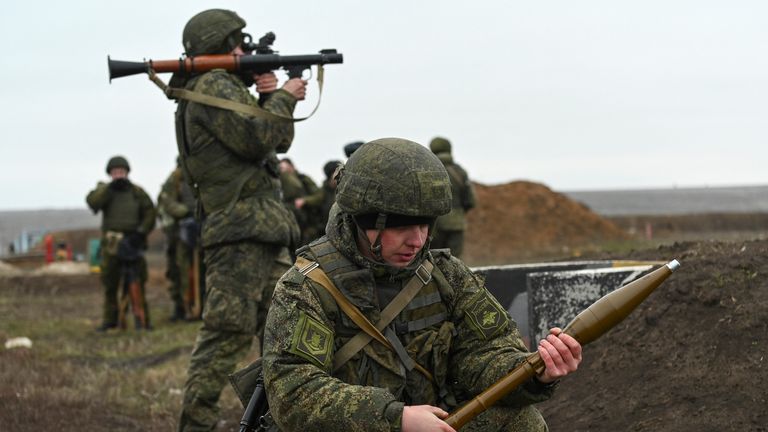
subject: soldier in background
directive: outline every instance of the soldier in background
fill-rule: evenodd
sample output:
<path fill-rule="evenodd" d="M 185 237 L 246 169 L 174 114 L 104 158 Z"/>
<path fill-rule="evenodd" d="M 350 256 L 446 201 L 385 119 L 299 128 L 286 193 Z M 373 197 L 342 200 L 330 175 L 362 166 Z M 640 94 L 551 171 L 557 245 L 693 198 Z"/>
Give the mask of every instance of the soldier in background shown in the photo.
<path fill-rule="evenodd" d="M 263 375 L 271 416 L 281 431 L 454 431 L 442 420 L 453 410 L 498 380 L 529 356 L 515 323 L 484 286 L 482 279 L 446 250 L 429 251 L 429 232 L 435 218 L 451 211 L 451 192 L 449 176 L 438 158 L 418 143 L 389 137 L 366 144 L 352 156 L 340 173 L 336 206 L 326 235 L 299 250 L 297 262 L 278 282 L 268 316 L 263 359 Z M 581 361 L 581 347 L 576 340 L 554 328 L 537 348 L 547 368 L 465 426 L 467 431 L 546 431 L 546 424 L 533 404 L 550 398 L 558 379 L 575 370 Z M 381 329 L 382 339 L 360 338 L 360 314 Z"/>
<path fill-rule="evenodd" d="M 321 187 L 313 194 L 296 200 L 296 206 L 300 208 L 308 207 L 315 210 L 317 217 L 315 221 L 315 232 L 318 237 L 325 234 L 325 230 L 328 220 L 330 211 L 332 206 L 335 201 L 336 182 L 334 174 L 342 162 L 338 160 L 333 160 L 326 163 L 323 168 L 324 173 L 326 177 Z"/>
<path fill-rule="evenodd" d="M 201 242 L 206 270 L 206 299 L 202 324 L 191 356 L 178 429 L 182 431 L 209 431 L 215 429 L 219 415 L 218 401 L 228 376 L 248 353 L 255 338 L 261 340 L 264 322 L 276 280 L 290 265 L 289 245 L 295 245 L 299 239 L 299 231 L 294 215 L 282 204 L 277 153 L 287 153 L 294 136 L 294 122 L 247 115 L 180 99 L 176 113 L 176 136 L 182 166 L 200 201 L 202 224 Z M 277 77 L 271 72 L 260 74 L 229 72 L 217 69 L 204 73 L 176 77 L 176 83 L 188 90 L 261 108 L 282 117 L 291 117 L 297 102 L 305 98 L 306 82 L 297 78 L 289 79 L 279 90 Z M 197 14 L 187 22 L 182 37 L 185 54 L 191 57 L 208 54 L 242 55 L 245 21 L 232 10 L 210 9 Z M 253 83 L 263 100 L 262 105 L 248 89 Z"/>
<path fill-rule="evenodd" d="M 99 182 L 96 188 L 87 195 L 86 202 L 94 213 L 102 211 L 101 268 L 101 281 L 104 288 L 105 298 L 102 323 L 96 330 L 102 332 L 118 326 L 118 289 L 121 282 L 127 283 L 126 278 L 138 278 L 141 294 L 137 304 L 133 304 L 134 314 L 143 313 L 143 323 L 137 322 L 137 327 L 151 328 L 145 293 L 145 285 L 147 278 L 147 266 L 144 255 L 147 245 L 147 236 L 155 224 L 155 208 L 151 199 L 141 187 L 132 183 L 128 178 L 130 167 L 127 160 L 121 156 L 114 156 L 108 162 L 106 170 L 111 179 L 111 183 Z M 123 293 L 124 297 L 130 293 Z"/>
<path fill-rule="evenodd" d="M 364 142 L 362 141 L 355 141 L 345 145 L 343 148 L 345 154 L 347 158 L 351 157 L 352 154 L 364 144 Z"/>
<path fill-rule="evenodd" d="M 299 225 L 301 232 L 301 239 L 297 247 L 306 244 L 313 239 L 321 234 L 317 229 L 317 221 L 320 216 L 317 208 L 304 206 L 306 197 L 317 193 L 319 189 L 313 180 L 308 176 L 296 170 L 295 166 L 289 158 L 282 158 L 279 165 L 280 171 L 280 180 L 283 191 L 283 200 L 287 208 L 293 212 Z"/>
<path fill-rule="evenodd" d="M 466 212 L 475 207 L 476 203 L 474 189 L 465 170 L 453 161 L 450 142 L 446 139 L 441 137 L 435 137 L 430 143 L 430 148 L 443 164 L 449 176 L 452 194 L 452 203 L 450 213 L 437 219 L 434 237 L 432 241 L 432 247 L 436 249 L 443 248 L 450 248 L 452 256 L 461 257 L 463 251 L 464 237 L 464 232 L 466 228 Z"/>
<path fill-rule="evenodd" d="M 160 228 L 165 236 L 166 240 L 166 247 L 165 251 L 166 263 L 165 277 L 170 283 L 168 290 L 173 305 L 170 318 L 171 323 L 184 318 L 184 308 L 182 296 L 182 288 L 179 280 L 180 274 L 179 266 L 176 260 L 176 250 L 178 246 L 178 225 L 176 219 L 169 214 L 166 210 L 163 202 L 169 190 L 174 189 L 175 178 L 178 167 L 171 173 L 161 187 L 161 191 L 157 200 L 157 212 Z"/>
<path fill-rule="evenodd" d="M 195 218 L 196 202 L 193 191 L 185 180 L 177 158 L 177 167 L 169 176 L 163 185 L 158 200 L 158 209 L 168 241 L 168 249 L 166 253 L 168 271 L 165 273 L 171 282 L 169 290 L 173 304 L 171 322 L 186 319 L 200 319 L 204 295 L 204 273 L 201 267 L 201 250 L 199 246 L 199 232 L 200 222 Z"/>

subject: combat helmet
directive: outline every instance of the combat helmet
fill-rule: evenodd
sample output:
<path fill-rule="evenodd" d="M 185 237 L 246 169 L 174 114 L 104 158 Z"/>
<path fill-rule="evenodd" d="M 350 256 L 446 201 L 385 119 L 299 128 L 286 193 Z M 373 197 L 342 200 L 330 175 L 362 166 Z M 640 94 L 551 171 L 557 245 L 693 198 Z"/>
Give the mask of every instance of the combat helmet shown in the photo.
<path fill-rule="evenodd" d="M 451 153 L 451 145 L 450 141 L 445 138 L 441 137 L 436 137 L 431 140 L 430 144 L 430 148 L 432 152 L 436 154 L 441 153 Z"/>
<path fill-rule="evenodd" d="M 128 162 L 126 158 L 122 156 L 118 155 L 110 158 L 107 164 L 106 169 L 106 173 L 109 174 L 111 169 L 120 167 L 125 168 L 130 173 L 130 167 Z"/>
<path fill-rule="evenodd" d="M 186 55 L 193 56 L 204 54 L 227 54 L 242 42 L 242 35 L 241 30 L 246 26 L 246 22 L 233 11 L 222 9 L 209 9 L 194 16 L 188 21 L 183 31 L 182 41 Z"/>
<path fill-rule="evenodd" d="M 363 144 L 350 158 L 339 174 L 336 202 L 342 211 L 353 216 L 361 228 L 375 228 L 380 230 L 387 226 L 398 226 L 397 221 L 412 221 L 417 220 L 432 221 L 439 216 L 446 214 L 451 210 L 452 195 L 449 177 L 443 165 L 438 158 L 423 146 L 408 140 L 397 138 L 384 138 Z M 369 220 L 374 226 L 361 227 L 360 220 Z"/>

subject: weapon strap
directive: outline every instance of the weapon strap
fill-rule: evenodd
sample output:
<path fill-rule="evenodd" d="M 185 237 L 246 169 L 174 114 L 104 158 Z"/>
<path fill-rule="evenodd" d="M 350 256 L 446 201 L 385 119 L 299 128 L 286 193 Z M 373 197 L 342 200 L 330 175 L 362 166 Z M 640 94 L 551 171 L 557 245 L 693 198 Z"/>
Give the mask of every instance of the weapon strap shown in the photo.
<path fill-rule="evenodd" d="M 313 116 L 319 107 L 322 96 L 324 77 L 324 69 L 322 64 L 318 64 L 318 70 L 317 79 L 319 87 L 319 93 L 318 102 L 310 114 L 302 118 L 296 118 L 279 115 L 263 109 L 259 107 L 208 95 L 202 93 L 179 88 L 171 87 L 164 83 L 151 68 L 148 71 L 149 79 L 159 87 L 169 99 L 184 99 L 189 101 L 236 112 L 243 114 L 281 122 L 298 122 L 303 121 Z"/>
<path fill-rule="evenodd" d="M 374 338 L 402 358 L 404 354 L 407 359 L 404 363 L 410 364 L 432 382 L 435 382 L 432 374 L 423 367 L 409 357 L 398 340 L 397 347 L 379 330 L 385 328 L 405 307 L 422 287 L 431 281 L 432 264 L 428 261 L 421 265 L 414 276 L 382 312 L 379 322 L 374 326 L 338 289 L 319 266 L 319 264 L 299 256 L 296 260 L 296 266 L 301 273 L 325 288 L 334 298 L 341 309 L 363 331 L 348 341 L 337 353 L 334 359 L 334 372 Z"/>

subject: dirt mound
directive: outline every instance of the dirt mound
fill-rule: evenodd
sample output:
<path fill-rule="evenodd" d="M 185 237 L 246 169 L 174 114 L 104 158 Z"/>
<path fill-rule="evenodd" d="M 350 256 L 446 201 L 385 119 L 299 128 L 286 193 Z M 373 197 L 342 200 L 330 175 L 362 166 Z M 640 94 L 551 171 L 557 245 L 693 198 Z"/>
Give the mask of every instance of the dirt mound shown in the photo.
<path fill-rule="evenodd" d="M 505 184 L 492 186 L 475 184 L 478 206 L 467 214 L 468 227 L 465 236 L 464 260 L 473 265 L 500 264 L 532 259 L 555 252 L 579 255 L 579 250 L 588 249 L 594 244 L 607 241 L 626 238 L 626 234 L 612 223 L 594 213 L 585 206 L 540 184 L 523 181 L 518 181 Z"/>
<path fill-rule="evenodd" d="M 0 260 L 0 277 L 6 276 L 11 276 L 18 275 L 24 272 L 13 265 Z"/>
<path fill-rule="evenodd" d="M 702 430 L 733 431 L 767 431 L 768 381 L 768 281 L 765 277 L 768 272 L 768 239 L 736 243 L 716 242 L 678 243 L 653 250 L 624 254 L 619 258 L 663 260 L 677 258 L 683 265 L 627 319 L 602 338 L 585 348 L 584 361 L 579 371 L 564 380 L 554 398 L 540 406 L 552 430 L 587 431 L 641 430 L 690 432 Z"/>
<path fill-rule="evenodd" d="M 36 269 L 30 274 L 37 275 L 73 275 L 75 274 L 86 275 L 90 273 L 90 268 L 87 262 L 81 262 L 64 261 L 60 262 L 54 262 Z"/>

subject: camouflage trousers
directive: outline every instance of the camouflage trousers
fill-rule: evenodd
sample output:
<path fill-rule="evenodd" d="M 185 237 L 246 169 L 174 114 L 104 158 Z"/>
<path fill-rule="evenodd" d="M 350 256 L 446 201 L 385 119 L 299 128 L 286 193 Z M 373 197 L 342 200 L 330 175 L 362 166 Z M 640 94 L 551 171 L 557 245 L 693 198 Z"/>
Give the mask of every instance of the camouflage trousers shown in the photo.
<path fill-rule="evenodd" d="M 165 275 L 170 283 L 168 290 L 175 309 L 179 308 L 183 308 L 183 299 L 182 295 L 183 291 L 180 280 L 182 269 L 179 268 L 179 261 L 177 257 L 179 245 L 180 242 L 177 237 L 173 232 L 168 232 L 166 233 L 168 244 L 166 250 L 166 271 Z"/>
<path fill-rule="evenodd" d="M 543 418 L 537 409 L 531 405 L 520 408 L 512 408 L 501 406 L 493 406 L 478 416 L 461 428 L 461 432 L 547 432 L 548 428 Z"/>
<path fill-rule="evenodd" d="M 464 237 L 464 230 L 435 230 L 434 238 L 432 240 L 430 244 L 430 248 L 434 249 L 449 248 L 452 256 L 460 258 L 463 251 Z"/>
<path fill-rule="evenodd" d="M 194 264 L 195 259 L 201 259 L 202 254 L 199 248 L 194 248 L 179 240 L 176 250 L 176 264 L 179 270 L 178 283 L 178 303 L 175 302 L 175 307 L 180 307 L 183 312 L 186 308 L 190 308 L 195 299 L 190 291 L 190 287 L 194 282 L 192 278 L 195 277 L 194 272 L 197 271 L 199 278 L 203 279 L 204 264 L 198 260 L 199 268 L 195 269 Z M 198 280 L 199 297 L 203 295 L 205 288 L 205 280 Z M 187 315 L 187 319 L 196 319 L 201 318 L 198 316 Z M 192 311 L 187 311 L 188 314 Z"/>
<path fill-rule="evenodd" d="M 266 315 L 276 282 L 291 265 L 287 249 L 283 247 L 253 242 L 240 242 L 205 249 L 206 283 L 207 292 L 203 315 L 203 325 L 199 332 L 192 354 L 184 391 L 183 406 L 178 431 L 214 431 L 219 415 L 218 401 L 222 390 L 226 384 L 228 375 L 234 371 L 238 362 L 244 359 L 250 348 L 255 335 L 262 342 Z"/>
<path fill-rule="evenodd" d="M 149 309 L 146 301 L 145 290 L 145 283 L 147 279 L 147 267 L 146 260 L 142 257 L 128 268 L 128 264 L 121 261 L 114 255 L 108 254 L 102 251 L 102 259 L 100 271 L 100 277 L 104 291 L 105 297 L 103 312 L 103 324 L 116 325 L 118 320 L 118 298 L 124 294 L 120 289 L 126 275 L 129 271 L 136 272 L 139 279 L 143 298 L 144 298 L 144 307 L 146 322 L 149 323 Z"/>

